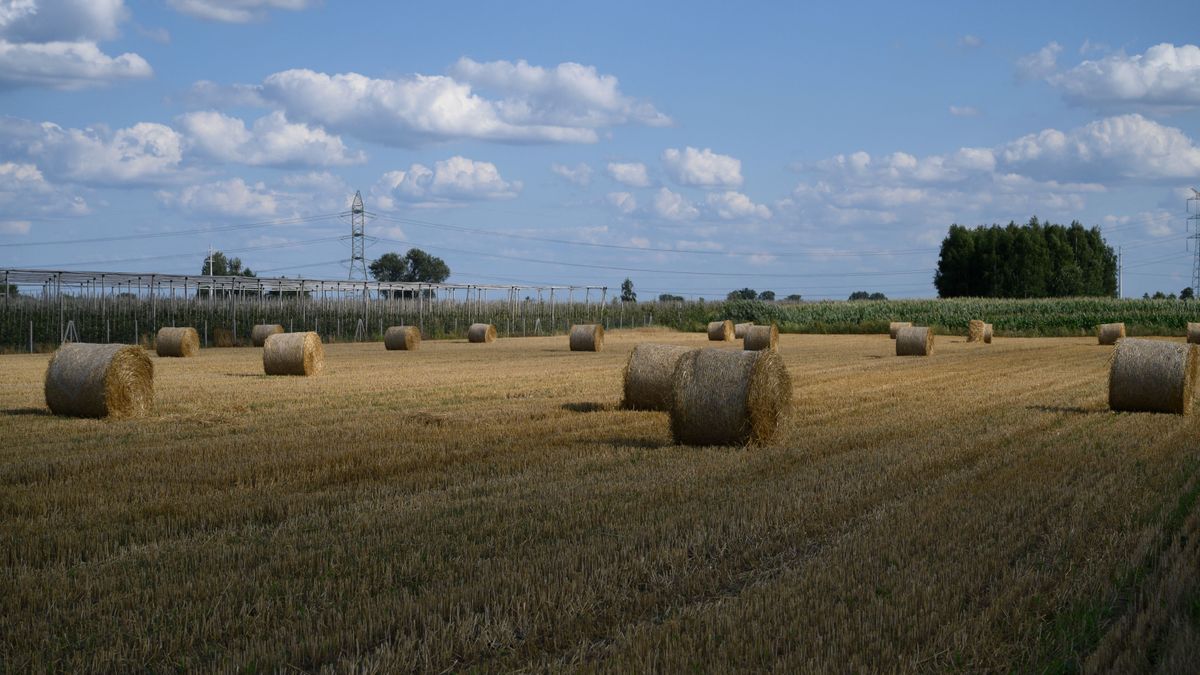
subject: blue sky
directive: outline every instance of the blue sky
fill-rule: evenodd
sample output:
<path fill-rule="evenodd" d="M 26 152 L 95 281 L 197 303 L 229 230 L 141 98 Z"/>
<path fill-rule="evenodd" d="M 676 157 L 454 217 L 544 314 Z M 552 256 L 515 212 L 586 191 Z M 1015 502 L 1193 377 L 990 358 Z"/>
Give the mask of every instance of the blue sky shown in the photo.
<path fill-rule="evenodd" d="M 1126 296 L 1189 285 L 1192 261 L 1185 248 L 1185 198 L 1200 182 L 1200 56 L 1185 3 L 929 3 L 839 3 L 815 8 L 796 3 L 469 3 L 322 2 L 311 0 L 0 0 L 0 266 L 196 273 L 209 245 L 228 251 L 262 274 L 344 279 L 346 211 L 356 188 L 372 213 L 368 258 L 417 246 L 447 260 L 456 283 L 618 284 L 629 275 L 643 299 L 664 292 L 709 299 L 744 286 L 813 298 L 844 298 L 853 290 L 882 291 L 893 297 L 930 297 L 938 244 L 949 225 L 1040 220 L 1098 225 L 1124 253 Z"/>

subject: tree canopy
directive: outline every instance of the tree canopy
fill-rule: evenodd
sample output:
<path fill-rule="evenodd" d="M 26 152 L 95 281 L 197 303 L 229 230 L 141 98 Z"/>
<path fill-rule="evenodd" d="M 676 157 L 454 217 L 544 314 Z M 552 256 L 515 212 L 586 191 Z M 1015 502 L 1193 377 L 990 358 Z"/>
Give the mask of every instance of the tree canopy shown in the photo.
<path fill-rule="evenodd" d="M 440 283 L 450 276 L 450 269 L 442 259 L 431 255 L 419 249 L 412 248 L 403 256 L 393 252 L 385 253 L 369 265 L 370 274 L 378 281 L 393 282 Z"/>
<path fill-rule="evenodd" d="M 625 278 L 621 285 L 621 293 L 620 298 L 621 302 L 637 302 L 637 297 L 636 293 L 634 290 L 634 284 L 630 278 Z"/>
<path fill-rule="evenodd" d="M 1047 223 L 1043 225 L 1034 216 L 1027 225 L 980 226 L 973 229 L 953 224 L 943 242 L 934 283 L 940 297 L 1018 297 L 1115 296 L 1117 288 L 1116 254 L 1105 242 L 1098 227 L 1089 229 L 1076 221 L 1067 226 Z"/>
<path fill-rule="evenodd" d="M 256 277 L 255 273 L 248 267 L 244 267 L 239 257 L 228 258 L 222 251 L 215 251 L 209 256 L 205 256 L 200 274 L 219 276 L 235 276 Z"/>

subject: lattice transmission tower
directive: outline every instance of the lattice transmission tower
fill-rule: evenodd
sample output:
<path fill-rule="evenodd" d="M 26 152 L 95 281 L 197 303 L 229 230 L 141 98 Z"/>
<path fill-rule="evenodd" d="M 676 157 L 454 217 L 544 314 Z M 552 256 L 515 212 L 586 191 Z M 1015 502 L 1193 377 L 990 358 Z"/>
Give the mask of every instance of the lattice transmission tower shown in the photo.
<path fill-rule="evenodd" d="M 367 217 L 371 214 L 365 210 L 360 191 L 356 191 L 352 201 L 350 211 L 340 215 L 349 217 L 351 229 L 350 235 L 342 239 L 349 239 L 351 248 L 351 256 L 348 261 L 349 265 L 349 279 L 356 279 L 369 280 L 365 252 L 367 241 L 365 233 L 365 225 Z"/>
<path fill-rule="evenodd" d="M 1187 208 L 1188 216 L 1187 220 L 1188 242 L 1193 253 L 1193 266 L 1191 288 L 1196 292 L 1200 292 L 1200 192 L 1193 188 L 1193 196 L 1187 199 Z"/>

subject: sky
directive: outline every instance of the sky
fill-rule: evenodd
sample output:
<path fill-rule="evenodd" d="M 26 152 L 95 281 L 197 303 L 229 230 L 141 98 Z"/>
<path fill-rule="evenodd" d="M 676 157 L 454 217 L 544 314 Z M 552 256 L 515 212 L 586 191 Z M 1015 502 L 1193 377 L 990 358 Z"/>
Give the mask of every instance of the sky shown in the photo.
<path fill-rule="evenodd" d="M 1098 226 L 1122 256 L 1123 295 L 1178 291 L 1191 283 L 1187 199 L 1200 184 L 1200 56 L 1192 2 L 826 3 L 420 3 L 314 0 L 0 0 L 0 267 L 198 274 L 210 246 L 237 257 L 262 276 L 347 279 L 349 200 L 360 190 L 369 214 L 367 259 L 416 247 L 446 260 L 453 283 L 618 285 L 628 276 L 641 300 L 667 294 L 712 298 L 746 287 L 812 299 L 844 298 L 857 289 L 900 297 L 932 297 L 938 247 L 949 226 L 1040 221 Z"/>

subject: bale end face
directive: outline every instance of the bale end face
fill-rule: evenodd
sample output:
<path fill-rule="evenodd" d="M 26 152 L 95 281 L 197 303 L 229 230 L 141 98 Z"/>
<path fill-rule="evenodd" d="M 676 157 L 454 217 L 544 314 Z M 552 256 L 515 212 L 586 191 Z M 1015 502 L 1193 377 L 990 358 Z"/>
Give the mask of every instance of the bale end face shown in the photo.
<path fill-rule="evenodd" d="M 192 357 L 199 353 L 200 347 L 199 335 L 193 327 L 173 328 L 164 328 L 159 330 L 156 336 L 155 345 L 156 354 L 161 357 Z"/>
<path fill-rule="evenodd" d="M 747 332 L 744 338 L 743 345 L 744 350 L 751 351 L 757 351 L 767 349 L 773 350 L 777 349 L 778 337 L 778 329 L 775 323 L 768 326 L 752 326 Z"/>
<path fill-rule="evenodd" d="M 710 348 L 688 352 L 680 356 L 672 376 L 671 429 L 676 443 L 691 445 L 724 445 L 765 444 L 770 442 L 791 404 L 792 387 L 790 377 L 782 359 L 775 350 L 751 351 L 730 351 Z"/>
<path fill-rule="evenodd" d="M 138 417 L 148 412 L 153 405 L 153 365 L 145 350 L 136 345 L 69 343 L 60 347 L 51 358 L 45 377 L 44 393 L 47 406 L 57 415 L 100 418 L 105 417 L 121 418 Z"/>
<path fill-rule="evenodd" d="M 1200 354 L 1196 345 L 1154 340 L 1128 338 L 1117 341 L 1110 367 L 1108 400 L 1111 411 L 1172 413 L 1186 415 L 1191 413 Z"/>
<path fill-rule="evenodd" d="M 419 328 L 411 326 L 392 326 L 387 329 L 384 336 L 385 350 L 405 350 L 410 351 L 418 349 L 422 340 Z"/>
<path fill-rule="evenodd" d="M 902 327 L 897 333 L 896 346 L 896 356 L 928 356 L 932 354 L 934 345 L 934 334 L 931 328 L 925 327 Z"/>
<path fill-rule="evenodd" d="M 570 351 L 581 351 L 598 352 L 603 349 L 604 337 L 604 329 L 602 324 L 583 324 L 571 326 L 569 336 L 569 345 Z"/>
<path fill-rule="evenodd" d="M 481 323 L 477 323 L 470 326 L 467 333 L 468 341 L 472 343 L 490 343 L 496 341 L 496 330 L 494 325 Z"/>
<path fill-rule="evenodd" d="M 735 333 L 734 327 L 731 320 L 726 320 L 722 321 L 716 321 L 708 323 L 707 332 L 709 341 L 732 341 Z"/>
<path fill-rule="evenodd" d="M 985 328 L 986 324 L 981 320 L 970 320 L 968 324 L 968 329 L 967 342 L 973 343 L 983 341 L 985 336 Z"/>
<path fill-rule="evenodd" d="M 890 322 L 889 327 L 889 335 L 892 340 L 897 339 L 898 331 L 902 328 L 913 326 L 911 322 Z"/>
<path fill-rule="evenodd" d="M 993 325 L 990 323 L 985 323 L 984 325 L 983 340 L 986 344 L 990 344 L 993 339 Z"/>
<path fill-rule="evenodd" d="M 670 412 L 673 396 L 673 385 L 672 376 L 680 358 L 692 350 L 684 346 L 650 343 L 643 343 L 635 346 L 627 361 L 624 372 L 624 396 L 622 402 L 622 408 L 630 410 L 641 410 Z"/>
<path fill-rule="evenodd" d="M 1118 341 L 1126 336 L 1125 323 L 1109 323 L 1107 324 L 1101 324 L 1098 329 L 1098 341 L 1100 345 L 1115 345 Z"/>
<path fill-rule="evenodd" d="M 299 333 L 282 333 L 270 335 L 266 340 L 263 351 L 263 363 L 265 375 L 285 375 L 308 376 L 320 374 L 324 368 L 324 351 L 319 335 L 314 332 L 301 332 Z"/>

